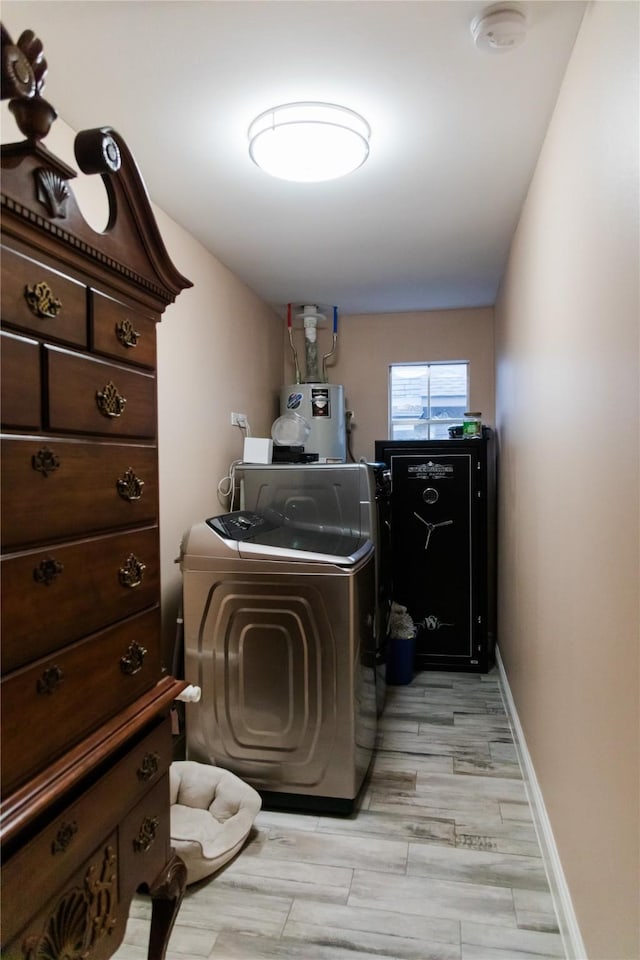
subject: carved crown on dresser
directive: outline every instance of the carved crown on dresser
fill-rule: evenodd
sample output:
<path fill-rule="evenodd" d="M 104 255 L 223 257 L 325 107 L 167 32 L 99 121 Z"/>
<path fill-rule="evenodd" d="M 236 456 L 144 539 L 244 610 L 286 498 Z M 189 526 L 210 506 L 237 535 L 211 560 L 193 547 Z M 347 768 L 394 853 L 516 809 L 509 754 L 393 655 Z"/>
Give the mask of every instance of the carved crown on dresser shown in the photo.
<path fill-rule="evenodd" d="M 153 905 L 148 958 L 161 960 L 185 889 L 186 869 L 170 848 L 168 775 L 171 756 L 170 706 L 185 685 L 167 674 L 161 656 L 155 328 L 164 310 L 189 283 L 173 266 L 159 233 L 144 186 L 128 148 L 118 133 L 106 127 L 82 132 L 75 140 L 76 161 L 83 172 L 102 176 L 110 207 L 105 232 L 97 233 L 83 218 L 72 191 L 75 172 L 42 144 L 56 115 L 42 95 L 47 68 L 41 41 L 28 29 L 14 42 L 2 28 L 2 92 L 25 139 L 2 147 L 1 355 L 2 705 L 1 874 L 3 958 L 26 960 L 98 960 L 111 956 L 121 943 L 134 891 L 149 890 Z"/>

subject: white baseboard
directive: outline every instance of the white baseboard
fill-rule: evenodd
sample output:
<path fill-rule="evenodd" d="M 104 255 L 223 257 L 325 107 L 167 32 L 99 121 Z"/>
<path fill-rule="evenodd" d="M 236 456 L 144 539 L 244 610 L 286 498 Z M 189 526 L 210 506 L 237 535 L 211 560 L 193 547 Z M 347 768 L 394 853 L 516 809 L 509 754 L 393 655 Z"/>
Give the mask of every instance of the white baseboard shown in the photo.
<path fill-rule="evenodd" d="M 496 660 L 500 676 L 507 714 L 512 727 L 514 741 L 523 773 L 526 792 L 532 809 L 535 827 L 542 853 L 546 873 L 554 903 L 567 960 L 588 960 L 554 837 L 550 821 L 546 811 L 544 800 L 536 775 L 499 651 L 496 647 Z"/>

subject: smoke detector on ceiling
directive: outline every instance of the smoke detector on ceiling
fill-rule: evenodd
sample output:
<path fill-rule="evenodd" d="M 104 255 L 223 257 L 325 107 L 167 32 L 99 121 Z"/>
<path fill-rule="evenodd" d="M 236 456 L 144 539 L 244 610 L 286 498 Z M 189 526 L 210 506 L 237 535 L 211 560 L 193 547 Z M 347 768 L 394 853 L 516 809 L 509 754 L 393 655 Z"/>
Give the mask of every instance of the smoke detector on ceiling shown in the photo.
<path fill-rule="evenodd" d="M 471 23 L 471 31 L 476 47 L 480 50 L 492 53 L 500 53 L 509 51 L 520 45 L 525 39 L 527 27 L 526 15 L 515 6 L 488 7 L 483 13 L 474 18 Z"/>

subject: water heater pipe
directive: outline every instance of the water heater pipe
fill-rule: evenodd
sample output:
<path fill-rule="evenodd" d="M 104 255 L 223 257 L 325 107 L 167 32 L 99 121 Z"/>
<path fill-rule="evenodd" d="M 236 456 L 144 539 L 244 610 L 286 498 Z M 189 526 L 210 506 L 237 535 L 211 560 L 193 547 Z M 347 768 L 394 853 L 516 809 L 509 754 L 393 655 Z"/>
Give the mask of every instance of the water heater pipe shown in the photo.
<path fill-rule="evenodd" d="M 326 371 L 326 361 L 335 354 L 337 343 L 337 334 L 338 312 L 337 306 L 333 306 L 333 339 L 331 351 L 323 356 L 322 361 L 322 370 L 323 382 L 328 382 L 328 377 Z"/>
<path fill-rule="evenodd" d="M 301 383 L 301 375 L 296 350 L 293 342 L 292 329 L 292 303 L 287 303 L 287 321 L 289 341 L 294 360 L 295 370 L 295 380 L 296 384 Z"/>
<path fill-rule="evenodd" d="M 317 324 L 319 318 L 317 305 L 303 305 L 303 320 L 305 343 L 306 373 L 305 382 L 310 383 L 314 383 L 319 382 L 318 361 Z"/>

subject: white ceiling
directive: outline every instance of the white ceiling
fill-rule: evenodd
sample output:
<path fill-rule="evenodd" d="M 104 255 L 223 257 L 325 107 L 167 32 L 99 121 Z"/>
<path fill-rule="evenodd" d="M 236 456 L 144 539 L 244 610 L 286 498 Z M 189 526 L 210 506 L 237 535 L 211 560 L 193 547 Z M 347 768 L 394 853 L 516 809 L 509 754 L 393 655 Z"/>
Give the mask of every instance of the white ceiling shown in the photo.
<path fill-rule="evenodd" d="M 540 0 L 520 3 L 530 26 L 523 46 L 494 56 L 475 49 L 469 22 L 489 4 L 472 0 L 153 0 L 3 0 L 2 21 L 14 40 L 28 27 L 42 39 L 49 68 L 44 95 L 73 129 L 111 125 L 125 138 L 141 169 L 151 198 L 280 313 L 287 302 L 337 305 L 342 313 L 392 312 L 493 304 L 507 252 L 586 4 Z M 257 114 L 273 105 L 298 100 L 324 100 L 343 104 L 365 115 L 372 128 L 369 159 L 363 167 L 342 180 L 312 185 L 281 182 L 261 172 L 247 157 L 247 126 Z"/>

